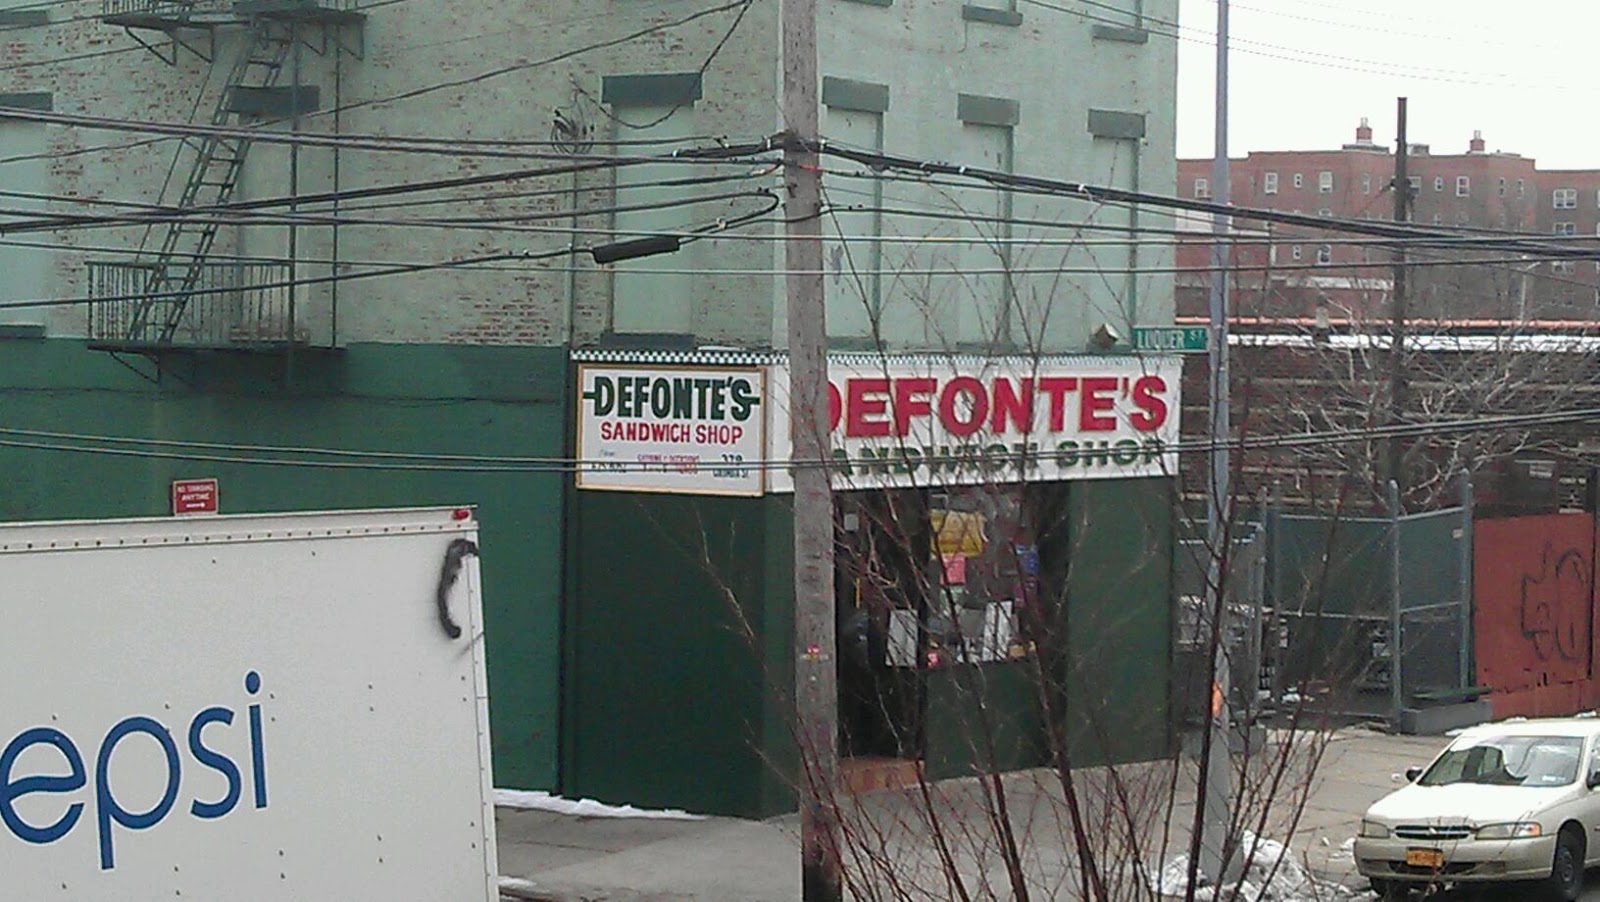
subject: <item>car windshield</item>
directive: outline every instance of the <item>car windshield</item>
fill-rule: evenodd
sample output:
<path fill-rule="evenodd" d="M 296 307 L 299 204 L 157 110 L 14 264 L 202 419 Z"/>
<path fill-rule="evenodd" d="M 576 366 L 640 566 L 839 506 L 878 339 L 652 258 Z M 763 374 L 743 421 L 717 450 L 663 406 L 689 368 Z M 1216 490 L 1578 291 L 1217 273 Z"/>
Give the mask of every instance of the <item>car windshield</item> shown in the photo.
<path fill-rule="evenodd" d="M 1439 786 L 1460 783 L 1515 786 L 1550 787 L 1571 785 L 1577 778 L 1583 741 L 1576 737 L 1540 736 L 1521 736 L 1462 737 L 1453 743 L 1417 781 L 1422 786 Z"/>

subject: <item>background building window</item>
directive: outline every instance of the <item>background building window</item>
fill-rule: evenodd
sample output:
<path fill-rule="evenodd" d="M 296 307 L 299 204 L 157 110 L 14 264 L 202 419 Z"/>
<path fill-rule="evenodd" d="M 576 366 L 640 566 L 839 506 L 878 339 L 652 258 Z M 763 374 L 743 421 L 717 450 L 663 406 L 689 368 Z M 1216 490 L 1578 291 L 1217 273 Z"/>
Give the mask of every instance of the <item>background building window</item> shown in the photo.
<path fill-rule="evenodd" d="M 678 253 L 628 261 L 617 265 L 612 276 L 611 330 L 617 334 L 695 334 L 695 300 L 707 290 L 693 273 L 699 268 L 702 250 L 691 244 Z M 602 98 L 611 107 L 615 139 L 660 141 L 665 147 L 693 140 L 700 130 L 695 102 L 700 95 L 697 81 L 692 87 L 666 86 L 668 76 L 616 76 L 605 80 Z M 694 193 L 672 183 L 681 177 L 681 169 L 663 162 L 617 168 L 614 185 L 620 209 L 612 215 L 612 227 L 620 235 L 634 236 L 680 232 L 689 224 L 708 219 L 706 210 L 682 201 Z"/>
<path fill-rule="evenodd" d="M 1471 192 L 1470 185 L 1470 177 L 1466 176 L 1456 176 L 1456 196 L 1461 197 L 1469 197 Z"/>
<path fill-rule="evenodd" d="M 1334 173 L 1331 171 L 1320 171 L 1318 177 L 1318 187 L 1319 193 L 1330 194 L 1334 192 Z"/>
<path fill-rule="evenodd" d="M 1516 195 L 1519 199 L 1525 196 L 1525 181 L 1522 179 L 1518 179 L 1516 183 Z"/>
<path fill-rule="evenodd" d="M 1434 190 L 1437 192 L 1442 192 L 1444 187 L 1444 178 L 1441 176 L 1436 176 L 1434 180 Z"/>
<path fill-rule="evenodd" d="M 1331 264 L 1332 260 L 1331 245 L 1322 245 L 1318 247 L 1317 256 L 1317 263 L 1320 265 L 1326 265 Z"/>
<path fill-rule="evenodd" d="M 38 186 L 48 183 L 50 168 L 48 134 L 45 124 L 20 120 L 0 119 L 0 157 L 12 159 L 0 171 L 0 188 L 20 194 L 42 190 Z M 49 297 L 52 291 L 51 275 L 54 263 L 52 252 L 40 246 L 0 245 L 0 272 L 5 274 L 0 283 L 0 301 L 19 301 Z M 0 308 L 0 324 L 42 326 L 48 322 L 43 308 L 17 307 L 9 309 Z M 47 204 L 35 195 L 10 197 L 5 204 L 16 216 L 43 215 Z"/>
<path fill-rule="evenodd" d="M 1194 197 L 1203 199 L 1211 197 L 1209 186 L 1209 182 L 1207 178 L 1195 178 L 1193 185 Z"/>
<path fill-rule="evenodd" d="M 1497 192 L 1498 196 L 1503 197 L 1507 194 L 1507 180 L 1503 177 L 1498 179 L 1497 188 Z"/>
<path fill-rule="evenodd" d="M 1370 173 L 1363 173 L 1361 178 L 1362 192 L 1365 195 L 1371 195 L 1372 178 Z"/>
<path fill-rule="evenodd" d="M 1553 191 L 1553 205 L 1554 209 L 1575 209 L 1577 205 L 1577 189 L 1573 188 L 1558 188 Z"/>
<path fill-rule="evenodd" d="M 1263 174 L 1263 194 L 1274 195 L 1278 193 L 1278 173 L 1274 172 L 1267 172 Z"/>
<path fill-rule="evenodd" d="M 845 261 L 846 269 L 860 273 L 856 277 L 842 280 L 830 280 L 826 288 L 826 318 L 830 337 L 858 339 L 895 332 L 901 325 L 884 314 L 884 282 L 882 278 L 884 246 L 880 240 L 884 230 L 883 185 L 879 181 L 869 186 L 864 210 L 849 209 L 836 212 L 838 232 L 830 228 L 828 237 L 869 236 L 871 241 L 828 241 L 825 245 L 826 258 Z M 840 98 L 834 96 L 835 103 L 829 105 L 824 99 L 823 122 L 824 132 L 834 139 L 855 147 L 883 151 L 884 115 L 879 111 L 856 109 L 838 102 Z M 835 186 L 833 173 L 825 176 L 825 188 L 848 192 L 860 191 L 862 187 L 841 177 Z"/>
<path fill-rule="evenodd" d="M 1291 259 L 1295 261 L 1300 261 L 1302 258 L 1302 247 L 1299 245 L 1293 245 L 1291 248 Z"/>
<path fill-rule="evenodd" d="M 1576 236 L 1576 223 L 1572 222 L 1558 222 L 1554 224 L 1552 235 L 1561 236 Z"/>
<path fill-rule="evenodd" d="M 1304 179 L 1302 173 L 1295 173 L 1293 176 L 1293 185 L 1295 189 L 1300 189 L 1304 187 Z"/>

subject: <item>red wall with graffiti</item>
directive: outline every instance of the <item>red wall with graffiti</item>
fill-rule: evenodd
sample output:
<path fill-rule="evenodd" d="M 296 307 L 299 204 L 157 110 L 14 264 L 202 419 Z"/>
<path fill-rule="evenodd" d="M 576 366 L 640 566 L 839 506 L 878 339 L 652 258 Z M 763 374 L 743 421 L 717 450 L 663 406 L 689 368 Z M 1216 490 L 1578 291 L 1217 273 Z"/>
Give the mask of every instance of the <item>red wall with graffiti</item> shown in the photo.
<path fill-rule="evenodd" d="M 1600 687 L 1595 666 L 1596 595 L 1593 579 L 1595 555 L 1595 519 L 1585 512 L 1475 521 L 1473 542 L 1474 642 L 1477 683 L 1493 690 L 1489 696 L 1495 717 L 1567 715 L 1600 706 Z"/>

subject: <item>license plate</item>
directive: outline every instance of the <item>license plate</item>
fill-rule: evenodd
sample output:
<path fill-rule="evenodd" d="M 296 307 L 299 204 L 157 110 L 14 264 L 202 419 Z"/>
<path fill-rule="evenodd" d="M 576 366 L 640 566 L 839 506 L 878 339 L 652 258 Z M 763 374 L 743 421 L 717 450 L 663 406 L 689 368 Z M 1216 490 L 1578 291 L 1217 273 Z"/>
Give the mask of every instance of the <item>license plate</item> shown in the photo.
<path fill-rule="evenodd" d="M 1442 867 L 1444 862 L 1444 855 L 1441 850 L 1412 848 L 1405 852 L 1405 864 L 1408 866 L 1438 869 Z"/>

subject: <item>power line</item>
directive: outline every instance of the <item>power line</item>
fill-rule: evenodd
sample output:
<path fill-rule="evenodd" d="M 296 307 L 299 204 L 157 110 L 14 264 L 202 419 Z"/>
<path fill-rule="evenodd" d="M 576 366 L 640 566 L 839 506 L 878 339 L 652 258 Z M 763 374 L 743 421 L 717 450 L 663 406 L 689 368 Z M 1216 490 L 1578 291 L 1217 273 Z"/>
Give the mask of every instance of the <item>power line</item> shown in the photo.
<path fill-rule="evenodd" d="M 3 107 L 5 119 L 95 130 L 158 134 L 171 138 L 221 138 L 261 144 L 437 156 L 551 160 L 620 160 L 639 159 L 616 154 L 576 154 L 552 149 L 562 144 L 554 141 L 439 138 L 435 137 L 269 131 L 264 127 L 240 127 L 203 124 L 123 119 L 11 107 Z M 589 142 L 597 145 L 622 148 L 667 146 L 688 143 L 691 139 L 639 139 Z M 0 159 L 0 164 L 60 156 L 52 153 L 13 156 Z M 109 145 L 100 149 L 123 149 L 130 145 Z M 649 160 L 672 162 L 658 154 Z"/>
<path fill-rule="evenodd" d="M 295 205 L 306 206 L 335 203 L 356 199 L 398 196 L 579 173 L 654 163 L 693 162 L 717 165 L 718 160 L 675 152 L 670 155 L 650 157 L 606 158 L 538 168 L 527 168 L 419 182 L 405 182 L 362 188 L 231 202 L 225 204 L 187 208 L 166 207 L 171 213 L 116 217 L 58 214 L 50 217 L 27 219 L 0 225 L 0 235 L 40 231 L 55 231 L 85 225 L 128 224 L 141 223 L 153 217 L 163 220 L 208 214 L 229 213 Z"/>
<path fill-rule="evenodd" d="M 263 291 L 364 280 L 374 278 L 431 271 L 479 267 L 499 261 L 515 260 L 524 261 L 552 259 L 594 251 L 592 247 L 568 247 L 544 252 L 501 252 L 448 261 L 401 264 L 351 273 L 332 274 L 324 276 L 285 279 L 272 282 L 190 289 L 179 291 L 151 292 L 102 297 L 37 299 L 0 302 L 0 310 L 107 304 L 138 301 L 185 300 L 200 296 Z M 721 231 L 761 221 L 781 204 L 777 195 L 768 192 L 761 194 L 770 200 L 765 208 L 693 230 L 683 242 L 706 240 Z"/>
<path fill-rule="evenodd" d="M 568 50 L 534 61 L 520 62 L 459 79 L 439 82 L 390 96 L 366 99 L 302 114 L 299 119 L 307 120 L 426 95 L 434 92 L 485 82 L 508 74 L 549 65 L 595 51 L 621 45 L 654 34 L 675 29 L 707 17 L 738 9 L 740 13 L 735 28 L 749 6 L 759 0 L 732 0 L 721 5 L 706 8 L 612 38 Z M 46 155 L 50 157 L 126 149 L 159 143 L 179 137 L 174 133 L 167 137 L 115 144 Z M 92 127 L 109 129 L 117 122 L 131 131 L 164 131 L 182 127 L 171 123 L 159 124 L 113 119 Z M 262 121 L 263 131 L 245 130 L 253 141 L 267 134 L 263 127 L 288 121 L 288 119 Z M 709 67 L 715 55 L 732 35 L 731 28 L 723 41 L 719 43 L 704 65 Z M 0 164 L 36 158 L 39 154 L 0 159 Z M 409 0 L 384 0 L 378 3 L 366 4 L 365 9 Z M 161 125 L 156 129 L 140 129 L 140 125 Z M 17 111 L 17 118 L 30 118 L 21 114 L 38 111 Z M 7 108 L 6 115 L 10 117 L 13 111 Z"/>
<path fill-rule="evenodd" d="M 1237 220 L 1255 220 L 1290 224 L 1316 229 L 1399 239 L 1415 246 L 1428 247 L 1442 241 L 1447 245 L 1455 236 L 1451 232 L 1417 226 L 1289 213 L 1261 208 L 1215 204 L 1203 200 L 1174 197 L 1089 184 L 1022 175 L 980 167 L 953 164 L 853 149 L 824 140 L 816 142 L 819 154 L 850 160 L 876 170 L 897 170 L 922 180 L 936 176 L 988 183 L 1009 190 L 1109 204 L 1140 204 L 1161 208 L 1227 216 Z M 1482 241 L 1477 247 L 1520 253 L 1536 253 L 1553 258 L 1592 259 L 1594 252 L 1549 243 L 1510 239 Z M 738 148 L 729 148 L 726 153 L 738 152 Z"/>
<path fill-rule="evenodd" d="M 1496 74 L 1487 79 L 1467 79 L 1446 77 L 1450 74 L 1473 74 L 1468 70 L 1458 70 L 1420 67 L 1347 57 L 1231 37 L 1230 44 L 1247 44 L 1236 49 L 1240 52 L 1272 59 L 1332 69 L 1378 75 L 1401 76 L 1429 81 L 1487 87 L 1524 87 L 1532 89 L 1539 86 L 1509 83 L 1503 74 Z M 1171 32 L 1147 28 L 1151 34 L 1170 39 L 1197 43 L 1206 46 L 1215 46 L 1215 34 L 1186 27 L 1172 21 L 1146 15 L 1142 20 L 1173 28 Z M 1103 24 L 1125 27 L 1130 23 L 1125 19 L 1115 19 L 1041 0 L 1022 0 L 1030 5 Z M 1076 0 L 1087 6 L 1100 8 L 1127 15 L 1126 10 L 1091 0 Z M 1183 31 L 1197 31 L 1205 37 L 1189 37 Z M 1427 74 L 1441 71 L 1446 75 Z"/>
<path fill-rule="evenodd" d="M 0 446 L 37 450 L 250 465 L 351 470 L 411 470 L 441 472 L 526 473 L 569 473 L 603 464 L 610 469 L 650 470 L 660 464 L 564 457 L 525 457 L 340 449 L 297 446 L 218 443 L 8 428 L 0 428 L 0 435 L 21 436 L 0 440 Z M 1368 441 L 1399 436 L 1423 438 L 1550 426 L 1600 420 L 1600 408 L 1582 408 L 1531 414 L 1493 415 L 1369 427 L 1236 437 L 1225 442 L 1182 440 L 1159 447 L 1160 453 L 1207 454 L 1220 447 L 1243 451 L 1286 450 Z M 861 457 L 832 457 L 825 461 L 777 459 L 753 460 L 741 464 L 757 470 L 802 467 L 858 467 L 868 470 L 897 462 L 874 455 Z M 918 463 L 936 465 L 973 463 L 973 456 L 958 449 L 943 449 L 963 442 L 934 443 L 941 453 L 922 454 L 924 443 L 910 437 L 898 446 L 919 451 Z M 1050 459 L 1055 453 L 1044 450 L 1025 453 L 1010 452 L 986 454 L 983 461 L 1020 465 Z M 984 445 L 982 439 L 964 444 Z"/>

